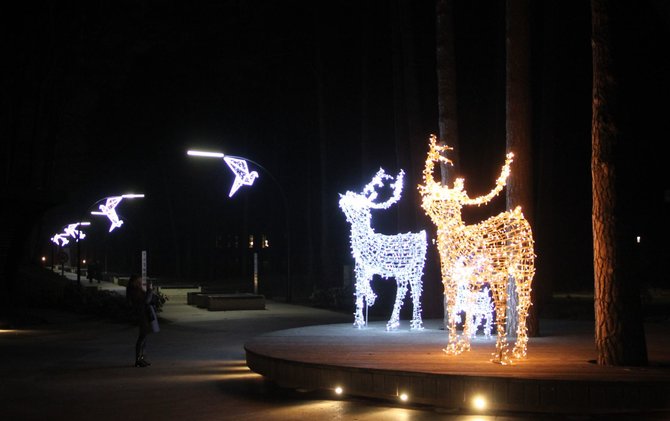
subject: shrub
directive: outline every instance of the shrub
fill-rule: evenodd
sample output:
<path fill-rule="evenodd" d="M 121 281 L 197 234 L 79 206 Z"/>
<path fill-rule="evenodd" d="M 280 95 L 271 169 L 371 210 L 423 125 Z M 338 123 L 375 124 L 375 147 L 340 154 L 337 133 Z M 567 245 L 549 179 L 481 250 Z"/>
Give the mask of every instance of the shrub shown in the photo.
<path fill-rule="evenodd" d="M 121 322 L 134 322 L 135 316 L 132 308 L 123 294 L 84 285 L 77 284 L 50 271 L 39 267 L 28 267 L 21 270 L 20 275 L 18 304 L 29 306 L 58 308 L 79 313 L 97 316 Z M 157 312 L 162 311 L 162 307 L 168 299 L 166 295 L 158 291 L 154 291 L 157 299 L 154 303 Z"/>

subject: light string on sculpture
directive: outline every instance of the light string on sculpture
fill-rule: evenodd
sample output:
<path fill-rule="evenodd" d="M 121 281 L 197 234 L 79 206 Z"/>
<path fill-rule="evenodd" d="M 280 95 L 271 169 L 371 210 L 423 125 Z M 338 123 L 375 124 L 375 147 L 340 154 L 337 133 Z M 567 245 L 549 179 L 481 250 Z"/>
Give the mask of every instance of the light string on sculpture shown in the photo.
<path fill-rule="evenodd" d="M 113 196 L 105 198 L 106 200 L 105 204 L 101 204 L 99 207 L 100 211 L 92 211 L 91 214 L 94 215 L 104 215 L 109 219 L 111 224 L 109 229 L 109 233 L 123 224 L 123 220 L 120 219 L 116 211 L 116 208 L 123 199 L 144 198 L 144 194 L 125 194 L 120 196 Z"/>
<path fill-rule="evenodd" d="M 413 311 L 410 326 L 412 330 L 423 329 L 421 310 L 422 278 L 427 246 L 426 231 L 415 233 L 403 233 L 392 235 L 377 234 L 371 226 L 371 209 L 386 209 L 399 200 L 402 192 L 404 171 L 400 171 L 393 182 L 389 184 L 394 193 L 386 202 L 376 203 L 378 195 L 376 188 L 384 186 L 384 181 L 394 179 L 380 169 L 370 182 L 366 185 L 361 193 L 349 191 L 340 196 L 339 205 L 351 227 L 350 239 L 352 255 L 355 261 L 355 299 L 356 305 L 354 325 L 360 329 L 367 324 L 363 313 L 364 306 L 373 306 L 377 296 L 371 288 L 371 282 L 374 275 L 378 275 L 385 279 L 394 276 L 397 286 L 396 297 L 392 314 L 386 326 L 387 330 L 393 330 L 399 327 L 400 310 L 409 286 L 413 304 Z"/>
<path fill-rule="evenodd" d="M 483 262 L 477 262 L 473 265 L 466 265 L 466 258 L 460 257 L 456 263 L 454 270 L 454 276 L 457 289 L 455 309 L 449 316 L 456 317 L 457 324 L 461 314 L 465 317 L 470 317 L 472 320 L 471 338 L 475 338 L 478 327 L 482 325 L 484 335 L 487 339 L 490 338 L 493 320 L 494 306 L 489 287 L 485 286 L 478 290 L 472 290 L 471 285 L 476 285 L 474 278 L 480 276 Z"/>
<path fill-rule="evenodd" d="M 492 360 L 503 365 L 525 357 L 528 343 L 526 320 L 531 303 L 530 298 L 531 284 L 534 273 L 534 244 L 531 228 L 518 206 L 513 210 L 501 213 L 476 224 L 466 225 L 460 216 L 463 205 L 482 205 L 494 198 L 505 187 L 513 155 L 509 153 L 495 186 L 487 195 L 474 198 L 468 197 L 462 178 L 456 179 L 452 188 L 434 181 L 434 162 L 451 163 L 442 153 L 450 148 L 437 145 L 436 137 L 432 136 L 423 174 L 424 184 L 418 186 L 422 197 L 422 206 L 437 228 L 437 244 L 448 315 L 448 343 L 444 351 L 448 354 L 458 354 L 470 348 L 470 338 L 475 327 L 472 315 L 477 312 L 476 308 L 466 309 L 464 328 L 460 338 L 456 330 L 459 283 L 466 279 L 469 291 L 478 295 L 487 284 L 490 290 L 495 310 L 497 330 L 496 349 Z M 510 356 L 505 331 L 505 319 L 508 300 L 508 284 L 511 280 L 516 283 L 518 325 L 514 347 Z M 468 301 L 472 304 L 476 302 L 474 294 Z M 463 277 L 469 270 L 472 275 Z"/>
<path fill-rule="evenodd" d="M 248 167 L 247 160 L 237 157 L 227 156 L 219 152 L 209 152 L 205 151 L 189 150 L 186 154 L 193 156 L 212 158 L 222 158 L 235 176 L 234 180 L 229 193 L 229 197 L 232 197 L 242 185 L 252 186 L 255 180 L 260 175 L 255 171 L 249 171 Z"/>

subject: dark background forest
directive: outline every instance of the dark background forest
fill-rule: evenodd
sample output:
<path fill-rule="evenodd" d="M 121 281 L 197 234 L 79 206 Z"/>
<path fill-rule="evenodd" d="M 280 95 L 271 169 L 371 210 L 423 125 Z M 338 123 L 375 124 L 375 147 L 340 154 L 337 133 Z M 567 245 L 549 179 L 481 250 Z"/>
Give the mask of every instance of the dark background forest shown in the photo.
<path fill-rule="evenodd" d="M 149 251 L 149 275 L 173 281 L 211 284 L 250 281 L 252 252 L 261 257 L 261 292 L 281 297 L 289 284 L 292 295 L 306 297 L 316 290 L 342 286 L 350 280 L 349 228 L 338 206 L 338 193 L 361 189 L 381 166 L 392 174 L 403 168 L 407 175 L 403 197 L 397 207 L 372 215 L 377 232 L 391 233 L 427 229 L 432 237 L 435 229 L 420 209 L 418 190 L 430 134 L 437 132 L 435 1 L 398 0 L 323 2 L 258 0 L 179 2 L 29 2 L 1 6 L 4 61 L 0 115 L 3 225 L 1 230 L 3 286 L 9 290 L 20 264 L 37 262 L 54 251 L 49 238 L 69 223 L 85 218 L 101 198 L 129 192 L 144 193 L 147 198 L 124 202 L 118 209 L 125 226 L 109 234 L 107 223 L 96 219 L 81 247 L 85 256 L 120 274 L 139 271 L 140 250 Z M 590 167 L 591 129 L 591 78 L 590 9 L 588 1 L 533 1 L 531 32 L 535 222 L 537 269 L 535 281 L 546 292 L 588 290 L 593 288 Z M 670 257 L 667 244 L 670 188 L 660 152 L 665 140 L 669 63 L 667 52 L 670 8 L 664 1 L 622 1 L 623 30 L 615 38 L 624 57 L 622 97 L 627 116 L 623 137 L 630 149 L 630 165 L 624 172 L 636 199 L 629 204 L 639 217 L 641 283 L 667 287 L 670 282 L 662 264 Z M 470 196 L 488 192 L 493 186 L 505 154 L 505 1 L 455 2 L 455 51 L 460 139 L 460 165 Z M 227 198 L 233 176 L 221 161 L 188 158 L 186 149 L 208 149 L 248 158 L 261 165 L 256 183 Z M 430 247 L 424 279 L 427 310 L 437 312 L 442 300 L 436 251 Z M 484 209 L 465 210 L 467 222 L 474 222 L 505 209 L 503 196 Z M 264 235 L 271 247 L 258 247 Z M 254 249 L 248 248 L 249 235 L 254 235 Z"/>

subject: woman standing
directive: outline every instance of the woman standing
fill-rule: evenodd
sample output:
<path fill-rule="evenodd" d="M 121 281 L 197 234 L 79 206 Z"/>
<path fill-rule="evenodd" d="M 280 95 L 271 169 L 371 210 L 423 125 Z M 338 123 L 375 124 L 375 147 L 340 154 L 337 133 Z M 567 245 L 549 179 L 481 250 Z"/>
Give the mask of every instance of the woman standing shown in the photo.
<path fill-rule="evenodd" d="M 150 283 L 143 285 L 141 276 L 134 274 L 130 277 L 126 290 L 126 296 L 136 315 L 139 328 L 139 332 L 135 349 L 135 367 L 146 367 L 152 365 L 144 358 L 144 351 L 146 343 L 146 338 L 149 333 L 160 331 L 155 309 L 153 304 L 155 297 Z"/>

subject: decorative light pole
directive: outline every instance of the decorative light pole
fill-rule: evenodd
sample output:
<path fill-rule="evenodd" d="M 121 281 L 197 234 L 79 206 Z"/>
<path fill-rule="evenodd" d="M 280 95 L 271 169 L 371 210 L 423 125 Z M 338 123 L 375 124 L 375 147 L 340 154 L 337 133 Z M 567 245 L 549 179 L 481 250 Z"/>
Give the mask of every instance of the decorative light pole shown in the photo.
<path fill-rule="evenodd" d="M 127 194 L 123 194 L 119 196 L 111 196 L 103 197 L 94 202 L 88 209 L 92 208 L 104 199 L 105 203 L 98 206 L 99 211 L 91 211 L 90 215 L 99 215 L 106 216 L 110 222 L 110 227 L 108 232 L 112 232 L 116 228 L 123 226 L 124 221 L 120 219 L 116 211 L 117 207 L 123 199 L 145 198 L 145 194 L 139 194 L 129 193 Z M 105 248 L 105 273 L 106 271 L 106 246 Z"/>
<path fill-rule="evenodd" d="M 69 224 L 64 228 L 64 232 L 55 234 L 51 239 L 51 241 L 60 246 L 68 245 L 69 241 L 67 237 L 71 237 L 76 240 L 77 246 L 77 281 L 80 285 L 81 262 L 80 255 L 80 240 L 82 240 L 87 236 L 82 231 L 80 227 L 89 226 L 91 222 L 83 221 Z"/>
<path fill-rule="evenodd" d="M 114 196 L 104 197 L 96 201 L 91 207 L 103 200 L 106 200 L 105 204 L 99 206 L 100 211 L 92 211 L 90 215 L 104 215 L 110 220 L 111 224 L 109 229 L 109 233 L 116 228 L 121 226 L 124 222 L 117 215 L 116 208 L 123 199 L 144 198 L 144 194 L 125 194 L 120 196 Z"/>
<path fill-rule="evenodd" d="M 250 159 L 238 156 L 226 155 L 220 152 L 215 152 L 192 150 L 188 150 L 186 155 L 198 157 L 213 158 L 223 159 L 235 176 L 229 195 L 231 198 L 242 185 L 251 186 L 259 175 L 256 171 L 249 171 L 247 161 L 261 169 L 270 177 L 277 186 L 281 195 L 284 207 L 285 215 L 286 247 L 287 280 L 286 283 L 286 301 L 291 303 L 292 297 L 290 265 L 290 243 L 289 214 L 288 203 L 283 189 L 281 185 L 269 170 L 258 163 Z"/>

